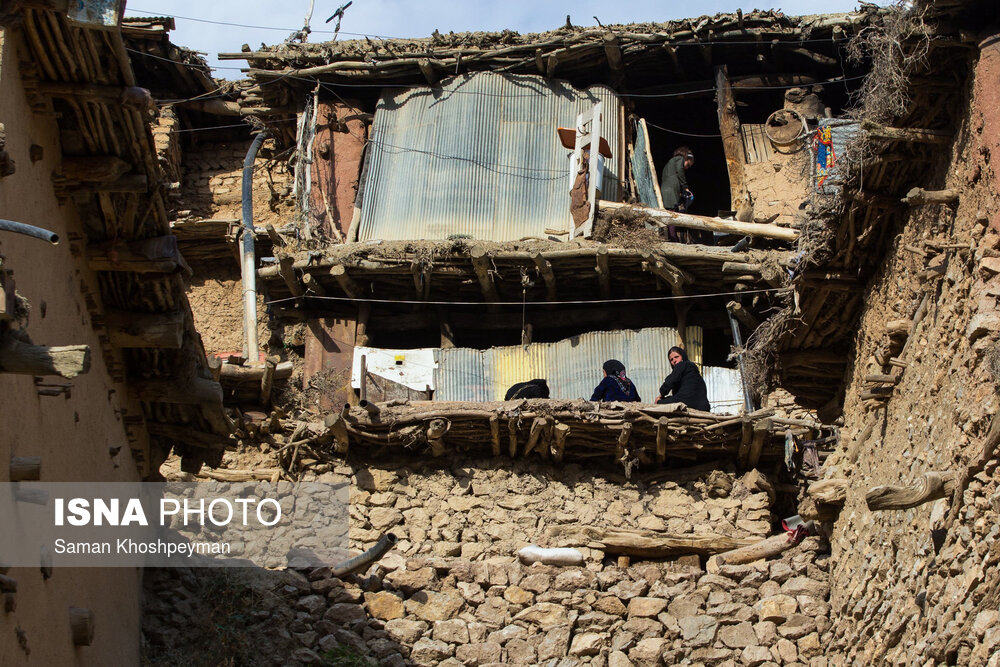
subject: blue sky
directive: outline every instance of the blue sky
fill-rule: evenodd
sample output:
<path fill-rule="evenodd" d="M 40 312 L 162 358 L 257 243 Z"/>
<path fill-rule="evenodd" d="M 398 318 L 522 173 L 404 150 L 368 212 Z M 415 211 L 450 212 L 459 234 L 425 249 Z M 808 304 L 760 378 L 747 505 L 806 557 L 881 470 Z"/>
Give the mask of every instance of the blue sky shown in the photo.
<path fill-rule="evenodd" d="M 587 0 L 507 0 L 503 2 L 447 2 L 439 0 L 354 0 L 341 22 L 341 38 L 354 38 L 356 33 L 389 37 L 427 37 L 436 29 L 442 32 L 513 30 L 520 33 L 541 32 L 563 26 L 568 13 L 576 26 L 596 26 L 595 15 L 602 24 L 660 21 L 723 12 L 734 12 L 741 6 L 746 13 L 754 8 L 779 9 L 789 15 L 846 12 L 857 8 L 856 0 L 793 0 L 744 4 L 736 0 L 714 0 L 698 3 L 655 0 L 634 0 L 610 3 Z M 244 42 L 256 49 L 261 43 L 272 44 L 281 42 L 293 31 L 301 27 L 310 4 L 309 0 L 168 0 L 137 0 L 129 2 L 126 14 L 132 16 L 176 16 L 176 30 L 171 34 L 174 43 L 206 53 L 211 65 L 229 68 L 245 66 L 243 61 L 218 62 L 214 55 L 219 52 L 238 52 Z M 309 41 L 326 41 L 334 36 L 318 32 L 332 29 L 334 23 L 323 23 L 345 0 L 316 0 L 310 27 L 315 31 Z M 215 74 L 221 78 L 240 78 L 239 69 L 218 69 Z M 271 27 L 265 30 L 223 23 Z"/>

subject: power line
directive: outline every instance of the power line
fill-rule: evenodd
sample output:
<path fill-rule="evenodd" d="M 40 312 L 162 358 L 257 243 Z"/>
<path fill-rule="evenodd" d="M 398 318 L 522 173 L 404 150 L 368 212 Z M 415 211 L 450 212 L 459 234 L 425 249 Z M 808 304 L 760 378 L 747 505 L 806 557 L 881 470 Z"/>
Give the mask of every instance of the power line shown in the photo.
<path fill-rule="evenodd" d="M 474 306 L 521 306 L 523 301 L 433 301 L 382 299 L 324 296 L 306 294 L 300 297 L 289 297 L 265 302 L 265 306 L 303 299 L 314 299 L 326 301 L 359 302 L 374 304 L 427 305 Z M 727 296 L 767 293 L 787 292 L 790 288 L 767 288 L 765 289 L 737 291 L 692 295 L 678 295 L 655 297 L 641 297 L 610 299 L 553 301 L 536 301 L 526 302 L 530 305 L 565 305 L 625 303 L 682 300 L 686 300 Z"/>

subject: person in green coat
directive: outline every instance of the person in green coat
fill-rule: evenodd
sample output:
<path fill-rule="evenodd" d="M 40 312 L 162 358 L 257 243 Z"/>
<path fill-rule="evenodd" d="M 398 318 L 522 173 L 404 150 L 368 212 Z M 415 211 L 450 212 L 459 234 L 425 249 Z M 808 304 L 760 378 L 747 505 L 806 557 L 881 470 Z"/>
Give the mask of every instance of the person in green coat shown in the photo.
<path fill-rule="evenodd" d="M 694 155 L 686 145 L 676 148 L 672 157 L 662 171 L 661 182 L 661 192 L 665 209 L 670 210 L 680 210 L 686 195 L 690 194 L 685 173 L 694 163 Z"/>
<path fill-rule="evenodd" d="M 674 152 L 673 156 L 663 169 L 661 179 L 661 192 L 665 210 L 685 211 L 687 202 L 692 195 L 688 187 L 685 173 L 694 163 L 694 155 L 688 146 L 680 146 Z M 677 241 L 686 240 L 679 237 L 677 229 L 672 225 L 668 227 L 669 240 Z"/>

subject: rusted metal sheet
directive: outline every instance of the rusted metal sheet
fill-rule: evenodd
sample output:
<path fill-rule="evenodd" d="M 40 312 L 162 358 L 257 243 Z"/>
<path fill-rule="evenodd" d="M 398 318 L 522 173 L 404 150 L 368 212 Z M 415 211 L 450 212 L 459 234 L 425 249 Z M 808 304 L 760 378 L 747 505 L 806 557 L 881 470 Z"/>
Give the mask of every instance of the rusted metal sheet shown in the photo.
<path fill-rule="evenodd" d="M 645 206 L 656 208 L 664 208 L 659 186 L 659 180 L 650 151 L 648 130 L 645 119 L 639 119 L 635 124 L 635 140 L 631 158 L 632 173 L 640 201 Z"/>
<path fill-rule="evenodd" d="M 531 76 L 477 72 L 445 79 L 439 88 L 392 89 L 385 91 L 378 105 L 367 154 L 359 240 L 445 239 L 456 233 L 483 240 L 516 240 L 526 236 L 544 236 L 546 228 L 567 229 L 569 200 L 568 150 L 562 147 L 556 132 L 558 126 L 572 126 L 577 115 L 604 101 L 606 130 L 603 134 L 616 158 L 607 163 L 601 188 L 605 199 L 617 201 L 619 189 L 620 101 L 610 88 L 595 85 L 582 92 L 563 82 Z"/>
<path fill-rule="evenodd" d="M 356 403 L 356 398 L 351 387 L 351 372 L 353 360 L 355 336 L 357 326 L 355 320 L 343 318 L 321 318 L 307 321 L 305 347 L 305 357 L 303 371 L 304 389 L 309 389 L 312 384 L 321 389 L 320 409 L 326 411 L 339 409 L 346 403 Z"/>
<path fill-rule="evenodd" d="M 328 239 L 346 238 L 353 216 L 355 200 L 359 185 L 360 171 L 366 131 L 366 125 L 360 118 L 360 111 L 357 106 L 341 102 L 318 102 L 312 157 L 310 197 L 308 209 L 312 228 Z"/>
<path fill-rule="evenodd" d="M 435 371 L 435 400 L 450 401 L 487 401 L 494 400 L 494 394 L 491 386 L 486 383 L 484 368 L 484 357 L 482 351 L 468 348 L 449 348 L 438 350 L 438 365 Z"/>

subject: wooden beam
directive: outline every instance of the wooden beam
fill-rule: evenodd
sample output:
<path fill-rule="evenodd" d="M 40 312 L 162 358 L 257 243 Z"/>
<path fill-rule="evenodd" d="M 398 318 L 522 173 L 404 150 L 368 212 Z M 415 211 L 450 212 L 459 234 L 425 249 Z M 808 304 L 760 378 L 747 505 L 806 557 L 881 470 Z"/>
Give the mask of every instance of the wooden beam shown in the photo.
<path fill-rule="evenodd" d="M 555 301 L 557 297 L 557 289 L 555 277 L 551 263 L 543 256 L 541 252 L 535 252 L 532 258 L 539 272 L 545 281 L 547 293 L 546 298 L 549 301 Z"/>
<path fill-rule="evenodd" d="M 603 245 L 596 250 L 596 265 L 595 270 L 598 276 L 601 299 L 609 299 L 611 294 L 610 283 L 610 274 L 608 258 L 608 248 Z"/>
<path fill-rule="evenodd" d="M 88 609 L 70 606 L 68 611 L 69 615 L 69 622 L 73 644 L 76 646 L 89 646 L 93 643 L 94 633 L 94 621 L 92 612 Z"/>
<path fill-rule="evenodd" d="M 671 225 L 679 227 L 735 234 L 794 242 L 799 236 L 799 230 L 763 223 L 750 223 L 711 217 L 694 215 L 645 207 L 633 206 L 625 203 L 604 201 L 599 202 L 600 209 L 611 211 L 626 208 L 649 216 L 655 224 L 664 227 Z"/>
<path fill-rule="evenodd" d="M 225 448 L 229 442 L 228 437 L 220 434 L 211 433 L 171 424 L 152 422 L 145 422 L 146 429 L 151 436 L 159 438 L 165 438 L 207 449 L 218 449 Z"/>
<path fill-rule="evenodd" d="M 158 237 L 125 243 L 112 242 L 87 246 L 88 266 L 95 271 L 149 273 L 172 273 L 182 268 L 186 268 L 177 246 L 176 237 L 172 235 L 166 237 Z"/>
<path fill-rule="evenodd" d="M 625 72 L 620 45 L 617 36 L 609 32 L 603 35 L 603 42 L 605 54 L 612 73 L 612 83 L 613 87 L 618 87 L 623 83 L 625 76 Z"/>
<path fill-rule="evenodd" d="M 726 306 L 727 310 L 742 324 L 747 328 L 748 334 L 753 332 L 760 324 L 759 320 L 751 313 L 739 303 L 735 301 L 730 301 Z"/>
<path fill-rule="evenodd" d="M 367 333 L 371 317 L 371 303 L 363 302 L 358 305 L 358 312 L 355 333 L 355 346 L 367 346 L 370 342 L 370 337 Z"/>
<path fill-rule="evenodd" d="M 41 477 L 41 468 L 42 460 L 40 456 L 24 457 L 11 456 L 10 460 L 9 473 L 9 482 L 30 481 L 38 481 Z"/>
<path fill-rule="evenodd" d="M 517 450 L 517 420 L 511 417 L 508 421 L 508 455 L 513 458 L 516 454 Z"/>
<path fill-rule="evenodd" d="M 716 555 L 708 559 L 706 563 L 706 570 L 710 573 L 717 573 L 722 565 L 734 565 L 747 564 L 758 560 L 775 556 L 797 545 L 798 541 L 791 540 L 785 532 L 758 542 Z"/>
<path fill-rule="evenodd" d="M 546 427 L 550 418 L 546 416 L 535 417 L 531 425 L 529 433 L 529 437 L 523 454 L 526 456 L 536 449 L 542 434 Z"/>
<path fill-rule="evenodd" d="M 279 261 L 279 274 L 294 297 L 301 297 L 305 294 L 305 290 L 295 274 L 294 267 L 294 257 L 284 256 Z"/>
<path fill-rule="evenodd" d="M 862 128 L 872 138 L 913 143 L 923 143 L 940 145 L 950 143 L 954 137 L 952 132 L 919 128 L 897 128 L 880 125 L 869 121 L 862 121 Z"/>
<path fill-rule="evenodd" d="M 265 373 L 265 367 L 257 365 L 253 366 L 242 366 L 227 363 L 221 365 L 220 372 L 220 377 L 222 380 L 230 383 L 235 382 L 258 383 L 262 381 Z M 289 378 L 293 371 L 293 362 L 289 361 L 276 363 L 272 380 L 283 380 Z"/>
<path fill-rule="evenodd" d="M 455 335 L 449 320 L 448 312 L 442 307 L 438 307 L 437 312 L 437 318 L 439 323 L 440 341 L 440 347 L 443 349 L 451 349 L 456 347 Z"/>
<path fill-rule="evenodd" d="M 554 426 L 554 438 L 551 450 L 553 461 L 557 463 L 562 462 L 564 455 L 566 440 L 571 430 L 571 426 L 558 422 Z"/>
<path fill-rule="evenodd" d="M 201 378 L 193 378 L 185 383 L 174 380 L 141 380 L 137 379 L 129 382 L 130 393 L 137 399 L 146 402 L 180 404 L 205 404 L 221 406 L 223 397 L 221 385 L 214 381 Z"/>
<path fill-rule="evenodd" d="M 499 300 L 497 290 L 492 277 L 491 268 L 491 263 L 486 249 L 478 246 L 471 249 L 470 256 L 474 271 L 479 282 L 482 293 L 486 301 L 491 302 L 495 302 Z"/>
<path fill-rule="evenodd" d="M 660 257 L 651 252 L 644 252 L 642 256 L 646 259 L 646 263 L 649 270 L 671 285 L 673 295 L 683 295 L 685 285 L 695 282 L 693 276 Z"/>
<path fill-rule="evenodd" d="M 436 86 L 439 80 L 438 74 L 432 65 L 429 59 L 425 58 L 418 59 L 418 66 L 422 74 L 427 82 L 428 86 L 432 87 Z"/>
<path fill-rule="evenodd" d="M 328 295 L 325 289 L 319 281 L 313 274 L 305 273 L 302 278 L 302 282 L 305 288 L 306 294 L 313 294 L 317 296 L 323 297 Z"/>
<path fill-rule="evenodd" d="M 952 189 L 947 189 L 934 191 L 915 187 L 908 191 L 907 195 L 900 201 L 910 206 L 930 204 L 951 204 L 957 202 L 959 198 L 959 191 Z"/>
<path fill-rule="evenodd" d="M 601 550 L 610 555 L 625 555 L 644 558 L 664 558 L 690 554 L 709 555 L 737 548 L 751 543 L 751 540 L 730 537 L 712 533 L 700 533 L 671 535 L 650 531 L 609 528 L 575 524 L 552 526 L 547 532 L 558 546 L 586 546 Z"/>
<path fill-rule="evenodd" d="M 747 224 L 752 220 L 753 208 L 746 186 L 745 171 L 745 159 L 735 101 L 726 66 L 716 67 L 716 90 L 719 124 L 730 183 L 731 199 L 731 209 L 737 212 L 736 219 Z"/>
<path fill-rule="evenodd" d="M 181 349 L 185 330 L 183 312 L 159 313 L 147 313 L 113 310 L 106 313 L 106 325 L 111 345 L 121 348 Z"/>
<path fill-rule="evenodd" d="M 58 346 L 52 347 L 32 344 L 15 336 L 10 331 L 0 337 L 0 373 L 11 373 L 38 376 L 55 375 L 66 378 L 71 378 L 89 372 L 91 358 L 89 345 Z"/>
<path fill-rule="evenodd" d="M 349 434 L 345 420 L 340 412 L 334 412 L 328 414 L 324 419 L 324 424 L 326 431 L 333 439 L 335 452 L 346 456 L 349 450 Z"/>
<path fill-rule="evenodd" d="M 331 267 L 329 271 L 330 275 L 335 278 L 338 283 L 347 296 L 353 299 L 359 299 L 362 295 L 362 290 L 354 281 L 350 276 L 346 267 L 342 265 L 338 264 Z"/>
<path fill-rule="evenodd" d="M 874 511 L 883 510 L 903 510 L 918 506 L 925 503 L 952 495 L 957 487 L 957 476 L 952 471 L 938 472 L 926 472 L 909 486 L 880 486 L 870 489 L 866 495 L 866 502 L 870 510 Z"/>
<path fill-rule="evenodd" d="M 79 182 L 112 182 L 117 180 L 132 169 L 132 164 L 112 155 L 76 157 L 64 157 L 59 174 L 66 179 Z"/>

